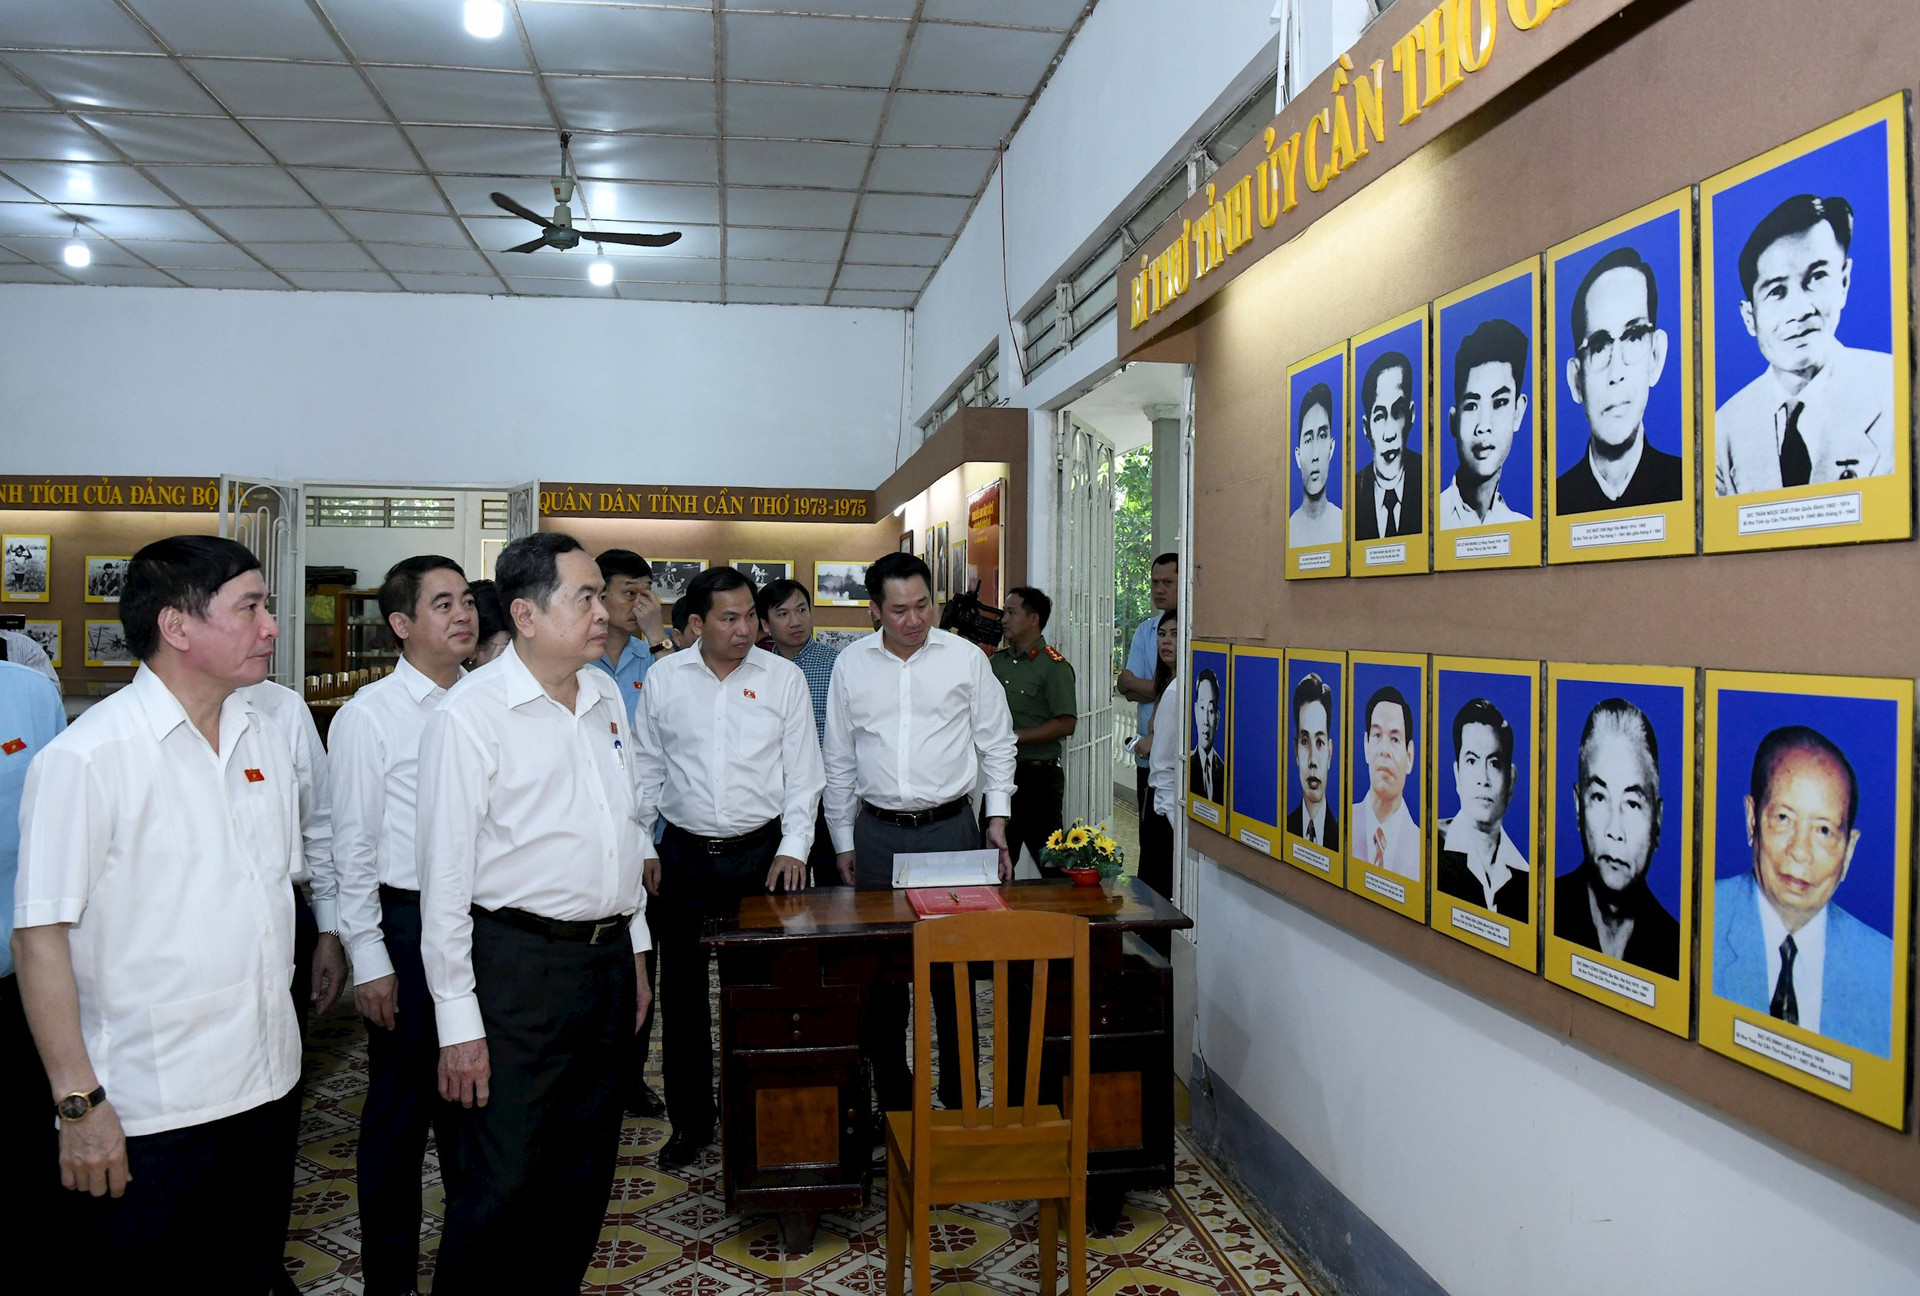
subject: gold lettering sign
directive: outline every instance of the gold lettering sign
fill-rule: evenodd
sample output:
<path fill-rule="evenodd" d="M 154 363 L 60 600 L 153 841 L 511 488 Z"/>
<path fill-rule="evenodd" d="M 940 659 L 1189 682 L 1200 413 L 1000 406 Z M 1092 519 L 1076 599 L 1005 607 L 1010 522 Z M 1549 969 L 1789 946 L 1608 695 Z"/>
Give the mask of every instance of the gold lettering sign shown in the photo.
<path fill-rule="evenodd" d="M 542 483 L 539 514 L 544 517 L 611 517 L 654 520 L 663 519 L 805 522 L 866 522 L 875 518 L 873 492 L 749 487 L 705 487 L 578 483 Z"/>
<path fill-rule="evenodd" d="M 159 512 L 216 512 L 218 505 L 218 478 L 204 477 L 58 476 L 0 475 L 0 509 Z"/>

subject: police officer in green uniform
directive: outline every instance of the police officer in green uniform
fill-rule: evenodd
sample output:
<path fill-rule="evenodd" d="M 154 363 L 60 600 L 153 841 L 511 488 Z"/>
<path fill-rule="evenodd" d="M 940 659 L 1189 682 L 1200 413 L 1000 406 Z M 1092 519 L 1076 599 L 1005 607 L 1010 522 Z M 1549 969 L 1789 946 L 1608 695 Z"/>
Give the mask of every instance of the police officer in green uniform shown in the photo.
<path fill-rule="evenodd" d="M 1077 722 L 1077 696 L 1073 666 L 1043 639 L 1053 600 L 1033 587 L 1015 587 L 1004 599 L 1003 629 L 1006 645 L 991 657 L 992 672 L 1005 688 L 1018 747 L 1014 789 L 1006 841 L 1016 860 L 1022 843 L 1030 850 L 1037 866 L 1048 836 L 1063 826 L 1064 777 L 1060 765 L 1062 740 L 1074 733 Z M 1042 874 L 1058 875 L 1043 867 Z"/>

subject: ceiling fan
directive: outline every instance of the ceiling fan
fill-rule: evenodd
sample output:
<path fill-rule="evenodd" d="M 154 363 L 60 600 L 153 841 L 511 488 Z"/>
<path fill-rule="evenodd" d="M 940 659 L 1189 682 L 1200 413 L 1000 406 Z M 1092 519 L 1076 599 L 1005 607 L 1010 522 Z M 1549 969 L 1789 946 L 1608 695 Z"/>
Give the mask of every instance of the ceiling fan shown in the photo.
<path fill-rule="evenodd" d="M 551 181 L 556 204 L 551 221 L 497 190 L 489 195 L 496 206 L 541 227 L 540 236 L 504 251 L 528 253 L 544 248 L 569 251 L 584 241 L 664 248 L 683 237 L 679 231 L 656 234 L 577 229 L 573 226 L 570 205 L 576 182 L 569 149 L 571 132 L 562 132 L 560 136 L 562 160 L 561 173 Z"/>

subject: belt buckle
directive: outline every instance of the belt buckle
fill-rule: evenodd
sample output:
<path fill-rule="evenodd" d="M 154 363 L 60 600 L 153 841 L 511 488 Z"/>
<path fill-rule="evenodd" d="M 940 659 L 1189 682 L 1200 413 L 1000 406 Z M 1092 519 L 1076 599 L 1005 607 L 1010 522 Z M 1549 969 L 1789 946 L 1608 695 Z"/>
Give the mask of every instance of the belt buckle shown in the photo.
<path fill-rule="evenodd" d="M 588 943 L 592 945 L 598 945 L 604 943 L 609 934 L 618 930 L 622 925 L 621 920 L 616 918 L 594 924 Z"/>

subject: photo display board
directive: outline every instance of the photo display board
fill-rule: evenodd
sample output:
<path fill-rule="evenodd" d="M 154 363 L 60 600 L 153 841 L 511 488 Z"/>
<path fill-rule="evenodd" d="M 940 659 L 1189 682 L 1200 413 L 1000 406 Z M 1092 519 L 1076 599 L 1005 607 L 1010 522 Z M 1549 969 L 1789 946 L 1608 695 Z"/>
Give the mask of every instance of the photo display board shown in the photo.
<path fill-rule="evenodd" d="M 1426 822 L 1428 803 L 1423 795 L 1427 733 L 1427 661 L 1425 655 L 1355 651 L 1348 653 L 1351 701 L 1348 731 L 1350 807 L 1346 879 L 1348 889 L 1423 924 L 1427 916 Z"/>
<path fill-rule="evenodd" d="M 1340 843 L 1345 840 L 1345 764 L 1344 757 L 1346 653 L 1291 649 L 1286 653 L 1285 738 L 1286 789 L 1285 862 L 1337 886 L 1344 885 L 1345 862 Z"/>
<path fill-rule="evenodd" d="M 1268 855 L 1276 855 L 1279 838 L 1279 772 L 1281 679 L 1284 653 L 1280 650 L 1234 645 L 1230 656 L 1231 678 L 1228 688 L 1231 710 L 1228 731 L 1232 774 L 1229 832 L 1239 842 Z"/>
<path fill-rule="evenodd" d="M 1427 512 L 1430 439 L 1428 432 L 1428 307 L 1424 304 L 1351 339 L 1351 478 L 1346 495 L 1350 526 L 1349 572 L 1355 576 L 1423 573 L 1429 570 Z"/>
<path fill-rule="evenodd" d="M 1288 512 L 1285 531 L 1286 577 L 1291 578 L 1339 577 L 1347 574 L 1347 533 L 1343 505 L 1347 443 L 1347 345 L 1344 341 L 1288 367 L 1288 436 L 1284 475 L 1287 482 Z"/>
<path fill-rule="evenodd" d="M 1228 682 L 1230 678 L 1229 647 L 1226 643 L 1193 640 L 1188 669 L 1183 675 L 1188 691 L 1189 738 L 1187 746 L 1188 810 L 1190 817 L 1224 833 L 1228 825 Z"/>
<path fill-rule="evenodd" d="M 1549 663 L 1547 675 L 1545 969 L 1549 980 L 1683 1038 L 1691 1035 L 1694 868 L 1694 670 L 1683 668 L 1600 666 Z"/>
<path fill-rule="evenodd" d="M 1530 972 L 1538 970 L 1537 801 L 1539 668 L 1537 663 L 1435 656 L 1432 667 L 1434 709 L 1429 722 L 1429 762 L 1435 803 L 1427 851 L 1434 862 L 1433 928 Z"/>

